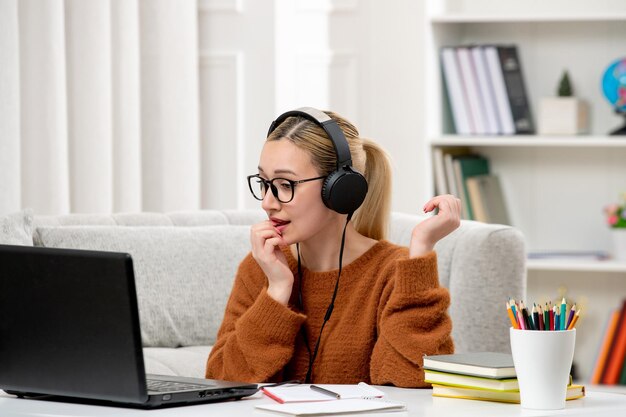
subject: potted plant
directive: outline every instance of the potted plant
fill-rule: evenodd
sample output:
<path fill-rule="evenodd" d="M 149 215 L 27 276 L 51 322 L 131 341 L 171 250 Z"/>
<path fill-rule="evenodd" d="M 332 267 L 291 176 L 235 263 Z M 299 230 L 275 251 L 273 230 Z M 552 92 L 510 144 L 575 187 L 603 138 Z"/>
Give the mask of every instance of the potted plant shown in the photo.
<path fill-rule="evenodd" d="M 557 97 L 545 97 L 540 100 L 538 127 L 539 134 L 550 135 L 574 135 L 588 132 L 588 106 L 584 101 L 574 96 L 571 82 L 567 70 L 565 70 L 561 78 L 557 91 Z"/>
<path fill-rule="evenodd" d="M 626 192 L 623 196 L 622 204 L 618 204 L 614 203 L 609 205 L 604 208 L 607 223 L 611 228 L 611 232 L 613 240 L 614 258 L 622 261 L 626 261 Z"/>

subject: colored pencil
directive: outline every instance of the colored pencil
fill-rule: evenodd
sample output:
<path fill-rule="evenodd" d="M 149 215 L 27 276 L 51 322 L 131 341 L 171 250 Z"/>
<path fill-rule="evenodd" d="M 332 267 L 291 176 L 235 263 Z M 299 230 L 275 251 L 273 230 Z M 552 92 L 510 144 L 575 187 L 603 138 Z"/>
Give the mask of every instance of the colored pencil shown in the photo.
<path fill-rule="evenodd" d="M 561 320 L 560 307 L 561 306 L 558 305 L 554 306 L 555 310 L 555 331 L 561 330 Z"/>
<path fill-rule="evenodd" d="M 517 312 L 518 322 L 521 330 L 526 330 L 526 326 L 521 312 L 518 308 Z"/>
<path fill-rule="evenodd" d="M 532 314 L 533 320 L 534 330 L 540 330 L 539 322 L 539 318 L 537 310 L 536 312 L 535 304 L 532 309 Z"/>
<path fill-rule="evenodd" d="M 537 305 L 538 312 L 539 330 L 543 331 L 544 329 L 545 331 L 544 322 L 544 315 L 540 304 L 538 307 Z"/>
<path fill-rule="evenodd" d="M 560 330 L 564 330 L 566 329 L 566 325 L 567 307 L 565 298 L 563 297 L 562 299 L 560 311 Z"/>
<path fill-rule="evenodd" d="M 568 318 L 566 324 L 566 329 L 570 330 L 569 329 L 569 326 L 572 321 L 573 318 L 575 313 L 576 313 L 576 304 L 573 304 L 570 310 Z"/>
<path fill-rule="evenodd" d="M 579 318 L 581 309 L 578 309 L 572 319 L 567 329 L 568 330 L 569 330 L 573 329 L 577 322 Z"/>
<path fill-rule="evenodd" d="M 516 304 L 515 300 L 511 298 L 509 300 L 509 304 L 512 311 L 514 317 L 517 317 Z"/>
<path fill-rule="evenodd" d="M 507 313 L 514 329 L 519 329 L 519 325 L 518 325 L 513 313 L 512 308 L 508 301 L 506 304 L 507 309 Z"/>

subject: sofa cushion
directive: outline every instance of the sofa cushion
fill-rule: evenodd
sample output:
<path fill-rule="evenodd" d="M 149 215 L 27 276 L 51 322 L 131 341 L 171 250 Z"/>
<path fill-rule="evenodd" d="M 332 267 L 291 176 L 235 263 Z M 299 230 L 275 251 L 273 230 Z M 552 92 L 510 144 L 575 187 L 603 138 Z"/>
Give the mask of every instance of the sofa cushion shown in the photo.
<path fill-rule="evenodd" d="M 227 226 L 181 227 L 80 226 L 37 227 L 34 234 L 35 244 L 43 246 L 123 252 L 129 253 L 133 259 L 141 326 L 142 339 L 144 346 L 172 347 L 214 344 L 238 264 L 249 251 L 249 226 Z"/>
<path fill-rule="evenodd" d="M 144 365 L 146 373 L 152 374 L 182 376 L 200 378 L 205 378 L 206 364 L 212 346 L 191 346 L 189 347 L 171 348 L 147 347 L 143 349 Z"/>
<path fill-rule="evenodd" d="M 19 212 L 0 216 L 0 244 L 33 246 L 32 231 L 33 213 L 31 209 L 26 209 Z"/>

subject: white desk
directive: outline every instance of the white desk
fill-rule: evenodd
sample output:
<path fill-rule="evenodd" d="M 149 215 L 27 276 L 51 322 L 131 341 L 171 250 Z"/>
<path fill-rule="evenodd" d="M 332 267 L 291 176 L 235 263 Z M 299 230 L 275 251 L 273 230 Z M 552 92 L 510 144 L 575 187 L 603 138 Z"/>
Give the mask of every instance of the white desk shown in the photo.
<path fill-rule="evenodd" d="M 482 417 L 501 416 L 626 416 L 626 395 L 594 391 L 588 392 L 585 398 L 566 402 L 566 410 L 550 411 L 536 411 L 523 409 L 517 404 L 512 404 L 432 397 L 429 389 L 418 390 L 389 387 L 378 387 L 387 393 L 387 399 L 404 402 L 407 406 L 407 411 L 390 413 L 376 413 L 370 415 L 399 417 L 412 416 L 444 417 L 449 416 L 478 416 Z M 143 416 L 210 417 L 214 416 L 225 417 L 234 417 L 255 416 L 259 417 L 280 416 L 279 414 L 262 412 L 253 408 L 257 404 L 274 402 L 259 393 L 239 401 L 198 405 L 148 411 L 115 407 L 93 406 L 35 400 L 18 399 L 7 395 L 2 392 L 0 396 L 0 417 L 108 417 Z"/>

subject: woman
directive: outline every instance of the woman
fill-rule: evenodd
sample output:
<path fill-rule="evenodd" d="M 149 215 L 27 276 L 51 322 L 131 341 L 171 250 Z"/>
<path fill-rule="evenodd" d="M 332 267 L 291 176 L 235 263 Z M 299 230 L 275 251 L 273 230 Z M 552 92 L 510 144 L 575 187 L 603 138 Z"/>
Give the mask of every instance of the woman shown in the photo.
<path fill-rule="evenodd" d="M 383 150 L 370 140 L 360 138 L 355 127 L 336 113 L 303 109 L 280 116 L 272 126 L 261 154 L 257 174 L 249 177 L 250 189 L 268 215 L 268 219 L 251 227 L 251 252 L 240 264 L 216 343 L 208 359 L 206 378 L 259 382 L 276 382 L 292 380 L 320 383 L 357 383 L 361 381 L 405 387 L 426 387 L 422 366 L 422 355 L 452 353 L 451 319 L 447 314 L 450 293 L 438 284 L 435 243 L 459 226 L 460 201 L 452 195 L 436 196 L 423 206 L 426 213 L 438 208 L 437 214 L 414 226 L 409 249 L 384 241 L 389 215 L 391 182 L 389 161 Z M 342 214 L 329 208 L 327 176 L 338 168 L 340 142 L 347 140 L 355 171 L 361 172 L 367 181 L 367 193 L 361 207 L 354 213 Z M 333 135 L 319 115 L 338 128 Z"/>

